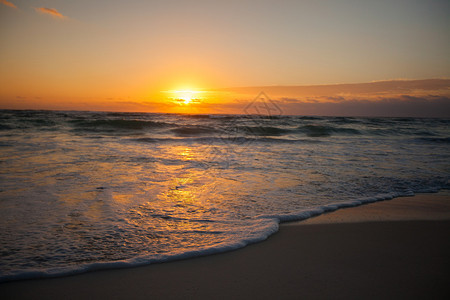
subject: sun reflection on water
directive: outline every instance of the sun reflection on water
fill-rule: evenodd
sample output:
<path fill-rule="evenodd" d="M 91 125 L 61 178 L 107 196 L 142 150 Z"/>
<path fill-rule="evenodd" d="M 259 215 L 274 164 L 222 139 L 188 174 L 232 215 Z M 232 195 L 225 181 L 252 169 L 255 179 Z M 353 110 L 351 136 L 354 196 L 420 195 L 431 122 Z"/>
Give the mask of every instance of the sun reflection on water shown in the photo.
<path fill-rule="evenodd" d="M 181 152 L 180 153 L 180 154 L 183 158 L 185 160 L 192 160 L 194 156 L 192 152 L 192 149 L 188 148 L 185 148 L 185 150 Z"/>

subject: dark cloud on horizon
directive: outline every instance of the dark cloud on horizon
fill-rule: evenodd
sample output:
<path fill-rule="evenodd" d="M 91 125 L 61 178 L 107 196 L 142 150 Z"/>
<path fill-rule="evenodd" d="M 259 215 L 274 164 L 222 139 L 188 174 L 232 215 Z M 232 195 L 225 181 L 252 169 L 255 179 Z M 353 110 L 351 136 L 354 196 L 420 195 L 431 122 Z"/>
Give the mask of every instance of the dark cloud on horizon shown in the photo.
<path fill-rule="evenodd" d="M 321 99 L 318 101 L 303 101 L 299 99 L 282 99 L 274 102 L 282 109 L 285 114 L 294 115 L 312 115 L 335 116 L 351 116 L 408 117 L 431 117 L 450 118 L 450 97 L 429 95 L 420 97 L 416 96 L 405 95 L 395 98 L 385 98 L 378 100 L 356 99 L 340 99 L 337 101 L 328 101 Z"/>
<path fill-rule="evenodd" d="M 327 96 L 330 97 L 339 97 L 352 94 L 352 95 L 383 96 L 395 94 L 396 95 L 406 95 L 416 93 L 416 91 L 426 91 L 426 94 L 431 94 L 435 91 L 447 91 L 447 94 L 450 94 L 450 79 L 425 79 L 423 80 L 400 80 L 380 81 L 365 83 L 343 84 L 309 85 L 287 86 L 261 86 L 247 87 L 227 88 L 222 90 L 244 95 L 256 95 L 262 91 L 271 96 L 279 98 L 281 97 L 290 98 Z"/>
<path fill-rule="evenodd" d="M 248 103 L 263 90 L 271 100 L 280 107 L 285 115 L 311 115 L 334 116 L 374 116 L 397 117 L 443 117 L 450 118 L 450 79 L 425 79 L 423 80 L 396 80 L 351 84 L 341 84 L 306 86 L 272 86 L 250 87 L 232 88 L 228 90 L 237 93 L 236 99 L 246 99 L 246 101 L 236 101 L 236 103 L 223 106 L 230 109 L 235 113 L 244 113 L 239 111 L 237 103 Z"/>

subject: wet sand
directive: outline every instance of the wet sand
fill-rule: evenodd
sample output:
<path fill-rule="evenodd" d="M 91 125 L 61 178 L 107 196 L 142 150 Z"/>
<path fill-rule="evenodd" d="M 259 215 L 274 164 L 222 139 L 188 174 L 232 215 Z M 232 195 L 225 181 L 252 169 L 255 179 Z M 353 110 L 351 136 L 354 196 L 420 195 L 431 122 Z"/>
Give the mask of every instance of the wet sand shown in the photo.
<path fill-rule="evenodd" d="M 186 260 L 127 269 L 101 271 L 60 278 L 20 281 L 0 284 L 0 299 L 359 299 L 402 299 L 447 298 L 450 292 L 450 193 L 445 191 L 437 194 L 423 194 L 412 197 L 406 197 L 340 210 L 301 222 L 282 224 L 279 232 L 266 241 L 231 252 Z"/>

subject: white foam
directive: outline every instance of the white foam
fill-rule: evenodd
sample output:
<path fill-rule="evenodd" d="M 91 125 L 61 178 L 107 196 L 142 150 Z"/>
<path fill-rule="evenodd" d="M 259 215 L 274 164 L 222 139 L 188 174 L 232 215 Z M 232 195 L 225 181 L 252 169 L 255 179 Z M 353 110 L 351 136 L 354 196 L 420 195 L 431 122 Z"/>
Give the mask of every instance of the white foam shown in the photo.
<path fill-rule="evenodd" d="M 25 272 L 18 271 L 5 274 L 0 274 L 0 282 L 28 279 L 58 277 L 78 274 L 90 271 L 109 269 L 116 269 L 133 267 L 186 259 L 220 253 L 235 250 L 267 239 L 271 235 L 278 231 L 280 222 L 300 221 L 329 212 L 344 208 L 353 207 L 375 202 L 389 200 L 398 197 L 415 195 L 414 193 L 408 192 L 403 194 L 397 193 L 390 193 L 382 194 L 372 197 L 367 197 L 346 202 L 330 204 L 303 210 L 291 214 L 275 215 L 260 215 L 255 218 L 256 221 L 252 226 L 246 227 L 246 233 L 244 238 L 233 240 L 227 243 L 220 243 L 203 249 L 195 250 L 169 255 L 161 255 L 143 256 L 130 259 L 110 262 L 98 262 L 69 268 L 50 268 L 43 270 L 33 270 Z M 440 189 L 429 189 L 436 192 Z"/>
<path fill-rule="evenodd" d="M 421 192 L 434 192 L 443 187 L 450 187 L 448 168 L 448 122 L 410 120 L 407 127 L 404 121 L 373 119 L 346 120 L 330 118 L 255 119 L 236 116 L 225 116 L 221 119 L 180 115 L 101 113 L 12 112 L 6 112 L 6 134 L 1 136 L 2 178 L 0 182 L 0 281 L 28 278 L 57 276 L 107 268 L 118 268 L 192 257 L 236 249 L 263 240 L 278 229 L 279 222 L 296 221 L 339 209 Z M 172 132 L 173 128 L 221 129 L 225 135 L 180 137 Z M 317 138 L 288 130 L 307 126 L 317 129 Z M 433 140 L 417 140 L 424 130 L 433 132 Z M 271 138 L 260 135 L 262 131 L 281 134 Z M 344 134 L 348 127 L 357 130 L 360 135 Z M 388 130 L 382 134 L 369 134 L 368 130 Z M 38 123 L 37 130 L 30 124 L 30 117 Z M 406 132 L 398 132 L 398 128 L 407 128 Z"/>

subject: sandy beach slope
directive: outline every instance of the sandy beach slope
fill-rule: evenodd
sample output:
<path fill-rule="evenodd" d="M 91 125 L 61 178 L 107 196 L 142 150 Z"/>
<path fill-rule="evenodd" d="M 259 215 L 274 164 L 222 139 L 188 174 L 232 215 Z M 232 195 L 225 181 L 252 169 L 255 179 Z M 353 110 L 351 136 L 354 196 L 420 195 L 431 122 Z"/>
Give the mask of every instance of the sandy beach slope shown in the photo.
<path fill-rule="evenodd" d="M 7 299 L 424 299 L 447 298 L 450 292 L 450 192 L 444 191 L 437 194 L 423 194 L 412 197 L 405 197 L 347 209 L 343 209 L 302 222 L 281 225 L 279 232 L 264 242 L 246 247 L 237 251 L 205 257 L 128 269 L 101 271 L 61 278 L 11 282 L 0 284 L 0 299 Z"/>

